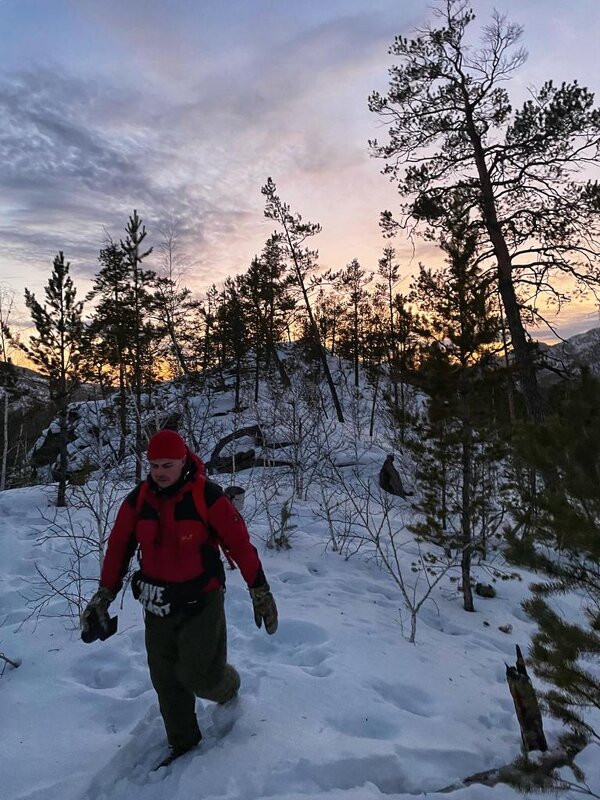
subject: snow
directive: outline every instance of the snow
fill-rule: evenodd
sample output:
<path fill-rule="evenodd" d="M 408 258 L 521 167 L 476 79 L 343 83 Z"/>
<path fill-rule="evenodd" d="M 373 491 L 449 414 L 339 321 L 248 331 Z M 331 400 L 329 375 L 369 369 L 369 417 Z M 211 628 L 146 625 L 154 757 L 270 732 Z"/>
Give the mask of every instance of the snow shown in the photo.
<path fill-rule="evenodd" d="M 230 658 L 242 675 L 241 697 L 225 708 L 198 701 L 198 715 L 204 738 L 200 747 L 167 769 L 148 772 L 165 748 L 163 727 L 146 668 L 141 609 L 129 593 L 110 610 L 119 614 L 119 632 L 104 643 L 83 644 L 67 617 L 30 619 L 27 601 L 38 566 L 60 561 L 60 552 L 52 542 L 36 546 L 36 537 L 47 528 L 52 487 L 33 487 L 0 493 L 0 652 L 23 663 L 16 669 L 6 668 L 0 682 L 3 738 L 0 762 L 0 797 L 4 800 L 156 800 L 167 797 L 233 800 L 369 800 L 373 798 L 445 797 L 438 790 L 458 784 L 452 796 L 461 800 L 506 800 L 522 796 L 507 785 L 460 787 L 462 777 L 506 764 L 519 754 L 520 734 L 505 679 L 505 662 L 513 662 L 515 642 L 526 648 L 533 627 L 519 606 L 527 591 L 527 580 L 499 582 L 497 598 L 479 601 L 476 614 L 464 613 L 455 583 L 447 580 L 420 614 L 415 646 L 403 636 L 403 599 L 388 575 L 359 554 L 347 560 L 328 549 L 325 523 L 310 516 L 308 507 L 299 507 L 290 551 L 274 552 L 256 540 L 280 613 L 280 628 L 272 638 L 254 626 L 249 597 L 238 571 L 228 574 L 227 600 Z M 579 756 L 590 787 L 598 793 L 600 782 L 598 746 L 590 746 Z M 544 720 L 551 744 L 561 732 L 557 722 Z M 498 630 L 509 623 L 514 628 L 510 636 Z"/>

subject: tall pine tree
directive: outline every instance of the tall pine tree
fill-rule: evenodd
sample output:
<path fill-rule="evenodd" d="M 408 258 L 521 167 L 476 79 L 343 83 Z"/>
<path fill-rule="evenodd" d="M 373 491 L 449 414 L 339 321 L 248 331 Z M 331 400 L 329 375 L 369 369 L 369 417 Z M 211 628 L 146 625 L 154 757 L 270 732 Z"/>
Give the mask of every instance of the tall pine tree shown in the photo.
<path fill-rule="evenodd" d="M 373 153 L 387 161 L 384 171 L 398 186 L 401 199 L 401 218 L 396 224 L 389 212 L 384 212 L 384 223 L 414 230 L 415 225 L 429 238 L 445 226 L 449 200 L 456 191 L 461 193 L 477 226 L 481 252 L 487 252 L 502 302 L 521 388 L 531 420 L 543 419 L 543 402 L 537 381 L 535 351 L 527 334 L 518 292 L 520 280 L 530 292 L 529 312 L 535 314 L 539 292 L 547 292 L 556 298 L 564 297 L 564 283 L 554 277 L 562 273 L 578 283 L 581 290 L 597 293 L 597 273 L 600 183 L 589 179 L 589 163 L 597 164 L 600 141 L 600 109 L 594 106 L 594 95 L 575 81 L 557 86 L 547 80 L 519 109 L 512 106 L 506 87 L 527 56 L 519 44 L 523 29 L 496 12 L 482 28 L 480 40 L 473 44 L 471 34 L 475 13 L 467 0 L 437 0 L 432 8 L 433 21 L 418 29 L 413 37 L 396 36 L 390 51 L 397 61 L 390 69 L 389 90 L 383 95 L 375 91 L 369 99 L 370 109 L 390 125 L 387 143 L 371 142 Z"/>
<path fill-rule="evenodd" d="M 126 239 L 121 241 L 121 248 L 124 252 L 128 269 L 129 285 L 128 303 L 131 311 L 133 327 L 128 349 L 131 355 L 131 372 L 129 379 L 135 418 L 135 428 L 134 451 L 136 459 L 135 474 L 136 481 L 141 480 L 144 445 L 142 414 L 142 398 L 144 387 L 152 383 L 153 373 L 152 347 L 156 344 L 156 331 L 150 317 L 154 308 L 154 299 L 149 289 L 154 285 L 155 273 L 142 267 L 142 262 L 152 251 L 152 247 L 145 251 L 141 247 L 148 233 L 135 209 L 126 226 Z"/>
<path fill-rule="evenodd" d="M 183 274 L 188 263 L 180 249 L 178 232 L 176 224 L 170 224 L 162 231 L 163 237 L 157 248 L 160 255 L 160 267 L 154 295 L 158 332 L 159 337 L 164 340 L 164 357 L 171 372 L 175 375 L 184 375 L 189 377 L 197 366 L 197 354 L 199 350 L 198 317 L 198 303 L 193 299 L 191 291 L 183 285 Z"/>
<path fill-rule="evenodd" d="M 127 372 L 129 364 L 128 353 L 128 344 L 131 340 L 134 325 L 133 310 L 129 301 L 129 271 L 123 250 L 113 242 L 109 242 L 106 247 L 101 249 L 98 257 L 101 267 L 94 279 L 92 289 L 88 294 L 86 299 L 96 301 L 92 319 L 86 327 L 86 337 L 89 341 L 85 359 L 85 364 L 91 379 L 98 379 L 102 386 L 106 383 L 117 386 L 117 410 L 119 426 L 118 460 L 125 458 L 128 429 L 127 418 Z M 108 378 L 103 377 L 104 371 L 108 371 Z"/>
<path fill-rule="evenodd" d="M 58 484 L 57 507 L 66 506 L 66 488 L 68 477 L 68 404 L 80 382 L 80 368 L 82 329 L 82 303 L 76 300 L 76 290 L 69 274 L 70 264 L 66 262 L 62 250 L 54 259 L 52 272 L 45 289 L 46 302 L 42 305 L 29 290 L 25 289 L 25 303 L 31 314 L 37 333 L 31 336 L 28 344 L 20 344 L 23 350 L 48 378 L 51 402 L 55 405 L 58 414 L 59 428 Z"/>
<path fill-rule="evenodd" d="M 289 259 L 290 267 L 303 298 L 307 317 L 307 332 L 317 353 L 327 383 L 338 420 L 343 423 L 344 417 L 342 408 L 327 359 L 327 354 L 322 343 L 318 326 L 309 296 L 307 277 L 316 264 L 317 253 L 304 246 L 306 240 L 320 232 L 321 228 L 318 223 L 303 222 L 301 215 L 292 213 L 289 206 L 280 199 L 276 192 L 275 184 L 270 177 L 261 190 L 266 199 L 265 214 L 266 218 L 276 221 L 282 230 L 278 238 L 285 256 Z"/>
<path fill-rule="evenodd" d="M 464 609 L 474 611 L 471 583 L 471 564 L 474 551 L 481 548 L 481 538 L 487 534 L 480 524 L 491 498 L 483 491 L 479 473 L 482 461 L 495 458 L 491 445 L 496 439 L 490 425 L 489 398 L 486 381 L 492 346 L 498 339 L 498 319 L 493 315 L 490 277 L 481 274 L 477 252 L 477 236 L 461 213 L 457 213 L 448 233 L 440 242 L 447 257 L 446 267 L 435 271 L 422 268 L 414 284 L 414 299 L 422 311 L 422 334 L 428 340 L 421 367 L 421 377 L 428 396 L 426 413 L 422 414 L 412 446 L 418 463 L 417 478 L 420 488 L 420 500 L 414 505 L 423 517 L 413 528 L 422 538 L 439 545 L 447 552 L 456 551 L 460 557 Z"/>
<path fill-rule="evenodd" d="M 342 356 L 349 356 L 353 365 L 354 384 L 357 389 L 359 385 L 359 370 L 364 344 L 364 335 L 363 322 L 369 308 L 367 286 L 374 275 L 363 269 L 357 259 L 354 259 L 336 275 L 336 287 L 345 300 L 345 313 L 342 318 L 345 323 L 343 327 L 344 331 L 338 349 Z"/>

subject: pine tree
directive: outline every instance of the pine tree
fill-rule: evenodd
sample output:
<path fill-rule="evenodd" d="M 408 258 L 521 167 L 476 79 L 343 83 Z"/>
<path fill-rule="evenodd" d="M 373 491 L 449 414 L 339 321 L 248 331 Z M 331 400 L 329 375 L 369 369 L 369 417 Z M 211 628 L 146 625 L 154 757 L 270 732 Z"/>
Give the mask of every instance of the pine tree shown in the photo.
<path fill-rule="evenodd" d="M 240 293 L 242 300 L 248 307 L 248 316 L 249 330 L 255 353 L 255 400 L 257 402 L 262 361 L 267 374 L 272 361 L 276 365 L 280 379 L 284 387 L 290 388 L 290 379 L 277 350 L 277 344 L 283 336 L 288 324 L 290 314 L 294 311 L 295 301 L 291 294 L 292 279 L 288 273 L 278 237 L 272 235 L 267 241 L 260 257 L 255 258 L 241 280 Z"/>
<path fill-rule="evenodd" d="M 55 405 L 58 414 L 59 428 L 58 486 L 57 507 L 66 506 L 66 488 L 68 477 L 68 403 L 80 382 L 80 368 L 82 329 L 82 303 L 75 300 L 76 290 L 69 274 L 70 264 L 64 260 L 64 255 L 62 251 L 54 259 L 52 272 L 45 289 L 46 301 L 42 306 L 30 290 L 25 289 L 25 303 L 31 314 L 37 333 L 31 337 L 27 345 L 21 343 L 21 348 L 48 378 L 51 402 Z"/>
<path fill-rule="evenodd" d="M 118 455 L 120 461 L 126 454 L 131 414 L 134 418 L 134 450 L 136 457 L 136 477 L 141 478 L 143 444 L 142 415 L 142 397 L 144 389 L 152 385 L 158 376 L 161 340 L 165 332 L 164 326 L 158 329 L 154 322 L 156 314 L 156 299 L 153 293 L 157 278 L 153 271 L 141 268 L 142 261 L 152 252 L 152 247 L 143 253 L 141 247 L 146 235 L 145 228 L 135 209 L 126 226 L 126 239 L 118 244 L 111 241 L 99 253 L 101 268 L 95 277 L 88 299 L 95 301 L 94 313 L 87 327 L 86 334 L 90 349 L 86 361 L 87 369 L 93 374 L 118 387 L 117 401 L 120 435 Z"/>
<path fill-rule="evenodd" d="M 383 367 L 386 357 L 389 353 L 389 340 L 386 334 L 384 318 L 380 305 L 375 298 L 363 320 L 364 331 L 363 338 L 364 354 L 363 365 L 368 380 L 372 388 L 372 395 L 369 428 L 369 436 L 373 437 L 375 430 L 376 412 L 379 399 L 379 393 L 383 371 Z"/>
<path fill-rule="evenodd" d="M 397 328 L 395 296 L 396 287 L 399 281 L 399 266 L 395 261 L 396 254 L 394 248 L 386 247 L 378 263 L 378 275 L 382 280 L 376 284 L 376 295 L 384 305 L 387 311 L 388 340 L 389 354 L 390 376 L 392 383 L 394 395 L 394 406 L 397 410 L 399 405 L 398 390 L 398 378 L 402 376 L 399 353 L 399 342 L 397 338 Z"/>
<path fill-rule="evenodd" d="M 143 252 L 141 247 L 146 237 L 147 233 L 142 221 L 135 209 L 126 226 L 126 239 L 120 243 L 125 255 L 129 278 L 129 304 L 131 309 L 133 326 L 129 348 L 131 356 L 131 373 L 129 377 L 135 416 L 135 438 L 134 451 L 136 459 L 135 476 L 137 482 L 142 478 L 142 458 L 144 449 L 142 414 L 142 396 L 144 388 L 152 383 L 154 378 L 154 366 L 153 349 L 157 343 L 157 332 L 151 320 L 151 316 L 154 309 L 154 299 L 149 289 L 154 285 L 155 272 L 142 268 L 142 262 L 152 251 L 152 247 Z"/>
<path fill-rule="evenodd" d="M 287 204 L 283 203 L 277 194 L 274 182 L 269 178 L 261 190 L 266 199 L 265 216 L 277 222 L 282 227 L 282 233 L 277 236 L 282 248 L 290 262 L 290 266 L 303 299 L 308 320 L 307 331 L 316 349 L 322 370 L 327 382 L 338 420 L 343 423 L 344 417 L 342 409 L 327 359 L 327 355 L 323 346 L 309 296 L 306 277 L 315 266 L 317 253 L 303 246 L 305 240 L 320 232 L 320 225 L 302 221 L 300 214 L 293 214 Z"/>
<path fill-rule="evenodd" d="M 338 355 L 340 320 L 344 311 L 343 301 L 339 293 L 335 291 L 326 291 L 322 285 L 317 294 L 315 301 L 315 316 L 318 326 L 321 339 L 325 347 L 327 347 L 332 356 Z"/>
<path fill-rule="evenodd" d="M 201 344 L 199 341 L 199 350 L 197 354 L 201 364 L 201 372 L 206 373 L 209 368 L 215 364 L 217 356 L 213 342 L 215 331 L 217 310 L 220 302 L 219 296 L 220 296 L 219 290 L 216 284 L 212 284 L 205 292 L 205 300 L 200 302 L 198 308 L 200 318 L 202 321 L 202 333 Z"/>
<path fill-rule="evenodd" d="M 549 477 L 538 492 L 536 516 L 527 536 L 518 536 L 516 528 L 510 538 L 510 555 L 514 561 L 546 574 L 549 580 L 532 584 L 533 596 L 524 603 L 524 608 L 538 626 L 531 649 L 531 662 L 536 673 L 554 687 L 545 695 L 551 712 L 579 733 L 600 740 L 600 728 L 592 722 L 586 712 L 600 707 L 600 382 L 585 372 L 573 387 L 561 387 L 543 424 L 523 426 L 517 439 L 519 455 L 540 474 Z M 567 619 L 556 598 L 576 591 L 581 599 L 579 617 Z"/>
<path fill-rule="evenodd" d="M 418 464 L 416 476 L 421 498 L 414 505 L 424 519 L 411 527 L 421 538 L 439 545 L 449 554 L 454 550 L 460 555 L 464 609 L 474 611 L 471 583 L 471 564 L 474 551 L 481 548 L 481 537 L 486 535 L 485 527 L 476 530 L 491 499 L 482 490 L 476 471 L 477 463 L 498 457 L 489 446 L 497 439 L 491 430 L 486 379 L 491 346 L 498 339 L 498 321 L 492 313 L 490 277 L 481 274 L 477 253 L 477 236 L 461 213 L 452 221 L 448 220 L 449 232 L 440 242 L 447 257 L 447 267 L 436 271 L 421 267 L 414 284 L 414 298 L 423 314 L 421 334 L 429 340 L 422 357 L 420 377 L 428 396 L 426 411 L 418 421 L 411 445 Z"/>
<path fill-rule="evenodd" d="M 519 44 L 523 29 L 495 11 L 475 47 L 469 40 L 475 15 L 467 0 L 438 0 L 432 9 L 435 22 L 416 31 L 413 39 L 397 35 L 390 50 L 398 62 L 391 67 L 388 94 L 372 93 L 369 108 L 390 124 L 388 143 L 370 142 L 374 154 L 386 160 L 385 173 L 399 185 L 402 218 L 396 223 L 389 212 L 384 212 L 383 221 L 392 228 L 418 228 L 430 239 L 445 225 L 449 200 L 459 191 L 477 226 L 481 252 L 487 252 L 504 309 L 522 389 L 530 419 L 543 419 L 543 403 L 537 380 L 534 349 L 526 334 L 518 293 L 521 278 L 536 300 L 542 291 L 561 299 L 564 289 L 554 276 L 560 272 L 576 280 L 580 289 L 597 292 L 598 218 L 600 183 L 588 179 L 588 164 L 597 163 L 600 140 L 600 110 L 593 107 L 594 95 L 575 81 L 556 86 L 549 80 L 519 109 L 512 108 L 506 86 L 527 56 Z M 536 301 L 529 303 L 529 313 L 536 314 Z"/>
<path fill-rule="evenodd" d="M 349 356 L 353 365 L 354 381 L 355 388 L 359 386 L 359 369 L 363 352 L 363 329 L 362 322 L 369 309 L 367 286 L 372 279 L 374 273 L 369 273 L 363 269 L 357 259 L 353 259 L 349 264 L 336 275 L 336 282 L 335 286 L 340 295 L 346 312 L 342 317 L 342 327 L 345 335 L 341 338 L 338 347 L 338 351 L 342 357 Z"/>
<path fill-rule="evenodd" d="M 154 306 L 157 317 L 157 335 L 165 341 L 165 358 L 173 373 L 188 376 L 197 365 L 196 355 L 199 349 L 198 332 L 198 304 L 193 298 L 190 290 L 182 285 L 183 273 L 186 266 L 186 260 L 180 252 L 177 227 L 171 223 L 163 232 L 163 238 L 157 247 L 161 256 L 160 273 L 156 280 L 154 299 Z"/>
<path fill-rule="evenodd" d="M 0 492 L 6 488 L 8 464 L 9 436 L 9 409 L 11 398 L 15 395 L 17 388 L 17 374 L 10 357 L 11 350 L 16 347 L 9 326 L 14 303 L 14 295 L 8 287 L 0 284 L 0 398 L 2 405 L 2 424 L 0 429 L 2 444 L 0 462 Z"/>
<path fill-rule="evenodd" d="M 98 381 L 103 390 L 106 383 L 109 387 L 117 384 L 117 406 L 120 436 L 119 434 L 118 458 L 120 462 L 125 456 L 128 430 L 127 415 L 128 400 L 127 395 L 127 372 L 130 365 L 128 358 L 128 343 L 131 339 L 134 322 L 129 290 L 129 271 L 123 250 L 113 242 L 109 242 L 99 253 L 98 260 L 102 266 L 93 281 L 93 287 L 86 299 L 96 302 L 91 320 L 86 327 L 85 337 L 88 341 L 84 363 L 88 379 Z"/>
<path fill-rule="evenodd" d="M 228 366 L 231 359 L 233 363 L 234 375 L 234 407 L 237 411 L 240 407 L 240 397 L 242 376 L 244 361 L 250 349 L 250 344 L 248 334 L 248 321 L 245 308 L 240 293 L 241 277 L 225 279 L 220 302 L 216 316 L 216 333 L 213 340 L 221 350 L 221 361 L 222 369 Z"/>

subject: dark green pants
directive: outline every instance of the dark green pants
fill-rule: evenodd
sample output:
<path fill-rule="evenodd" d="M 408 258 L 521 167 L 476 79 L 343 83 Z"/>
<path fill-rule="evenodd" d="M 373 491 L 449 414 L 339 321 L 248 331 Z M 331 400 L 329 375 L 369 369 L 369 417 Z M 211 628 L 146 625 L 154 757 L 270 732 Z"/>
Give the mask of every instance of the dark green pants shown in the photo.
<path fill-rule="evenodd" d="M 161 618 L 146 611 L 145 618 L 145 640 L 151 679 L 158 696 L 160 709 L 164 722 L 169 743 L 174 749 L 184 749 L 198 742 L 200 734 L 195 711 L 195 699 L 199 697 L 221 703 L 234 696 L 241 682 L 236 670 L 227 663 L 227 644 L 223 589 L 208 594 L 201 608 L 191 608 Z"/>

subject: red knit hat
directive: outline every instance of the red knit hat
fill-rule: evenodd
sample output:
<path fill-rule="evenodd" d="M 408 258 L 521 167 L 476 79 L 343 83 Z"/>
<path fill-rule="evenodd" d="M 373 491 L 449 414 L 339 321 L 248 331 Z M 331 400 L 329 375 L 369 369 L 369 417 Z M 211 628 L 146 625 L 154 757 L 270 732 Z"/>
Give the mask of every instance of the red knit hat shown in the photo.
<path fill-rule="evenodd" d="M 184 458 L 187 454 L 187 447 L 184 440 L 176 431 L 168 429 L 163 429 L 151 437 L 148 443 L 147 454 L 149 461 L 160 459 L 179 459 Z"/>

